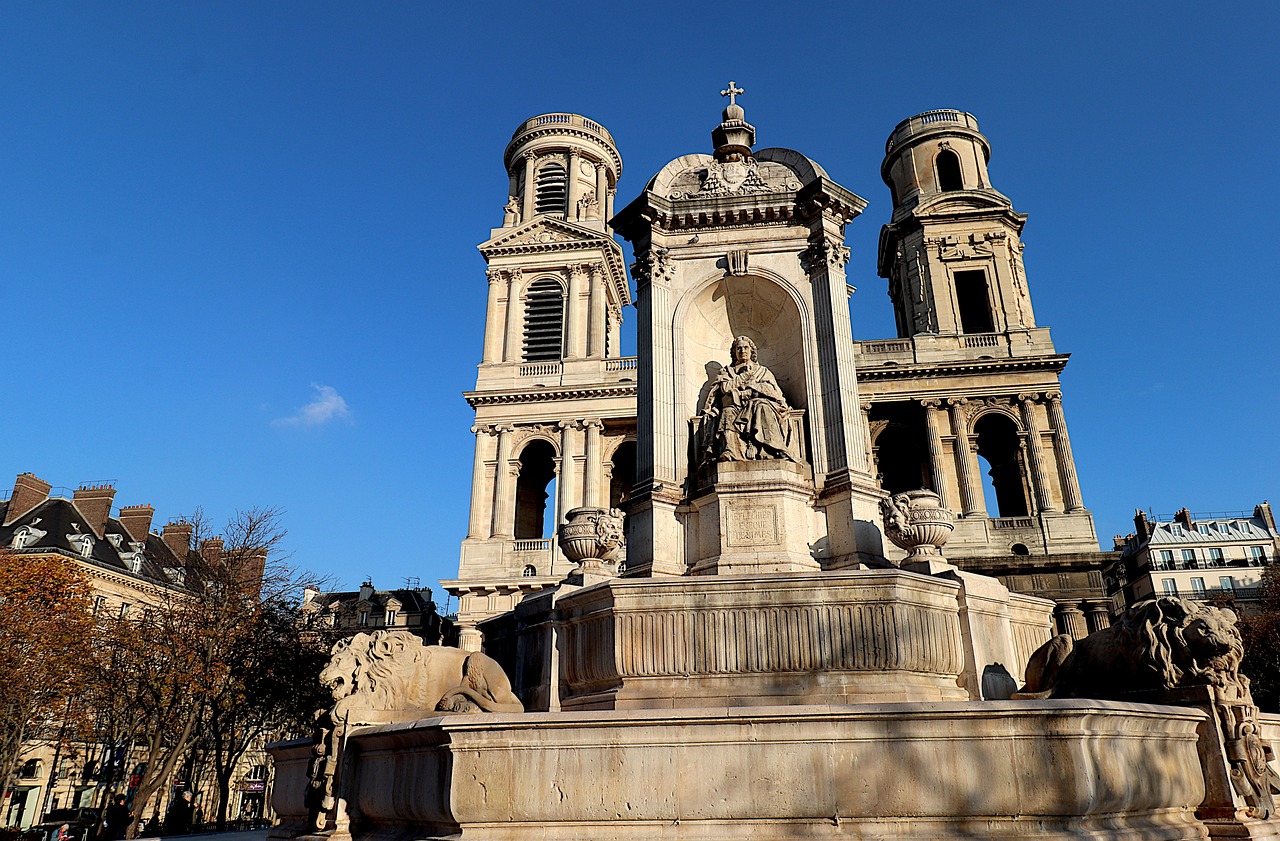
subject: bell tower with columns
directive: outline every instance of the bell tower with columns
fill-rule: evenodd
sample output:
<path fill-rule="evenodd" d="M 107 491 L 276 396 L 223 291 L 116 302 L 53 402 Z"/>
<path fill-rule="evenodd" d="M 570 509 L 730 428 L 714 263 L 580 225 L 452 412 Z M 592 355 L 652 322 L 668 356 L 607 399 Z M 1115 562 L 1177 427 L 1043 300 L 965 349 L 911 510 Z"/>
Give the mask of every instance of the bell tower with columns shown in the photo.
<path fill-rule="evenodd" d="M 568 511 L 582 506 L 616 507 L 630 488 L 634 470 L 636 359 L 620 355 L 622 309 L 631 303 L 622 251 L 608 225 L 623 164 L 613 138 L 603 126 L 579 114 L 553 113 L 533 117 L 518 126 L 503 156 L 509 184 L 501 224 L 479 248 L 487 263 L 487 310 L 476 387 L 464 395 L 476 412 L 475 447 L 468 533 L 462 544 L 458 579 L 442 583 L 458 600 L 462 647 L 479 649 L 478 621 L 513 608 L 523 597 L 559 583 L 572 568 L 555 543 L 555 530 Z"/>
<path fill-rule="evenodd" d="M 991 147 L 972 114 L 946 109 L 926 112 L 903 121 L 890 133 L 881 172 L 893 200 L 892 216 L 880 235 L 878 266 L 893 302 L 898 339 L 858 342 L 857 359 L 872 470 L 882 488 L 891 493 L 923 487 L 935 490 L 959 517 L 946 553 L 952 558 L 983 558 L 1098 553 L 1092 517 L 1084 504 L 1065 422 L 1060 375 L 1069 357 L 1056 351 L 1047 327 L 1036 325 L 1023 260 L 1022 228 L 1028 219 L 993 185 L 988 169 Z"/>

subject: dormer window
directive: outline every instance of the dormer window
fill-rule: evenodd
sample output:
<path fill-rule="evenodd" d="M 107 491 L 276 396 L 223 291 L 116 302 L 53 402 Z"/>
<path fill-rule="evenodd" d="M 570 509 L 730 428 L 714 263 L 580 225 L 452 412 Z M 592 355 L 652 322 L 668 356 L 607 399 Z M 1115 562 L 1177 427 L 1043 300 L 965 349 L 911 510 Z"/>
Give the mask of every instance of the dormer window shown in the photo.
<path fill-rule="evenodd" d="M 367 627 L 369 623 L 369 611 L 361 611 L 358 615 L 358 625 L 362 627 Z"/>
<path fill-rule="evenodd" d="M 565 167 L 558 163 L 549 163 L 538 169 L 535 185 L 535 213 L 554 215 L 562 217 L 567 213 L 568 177 Z"/>
<path fill-rule="evenodd" d="M 386 613 L 385 624 L 389 627 L 395 625 L 397 620 L 397 611 L 393 610 L 388 610 Z"/>

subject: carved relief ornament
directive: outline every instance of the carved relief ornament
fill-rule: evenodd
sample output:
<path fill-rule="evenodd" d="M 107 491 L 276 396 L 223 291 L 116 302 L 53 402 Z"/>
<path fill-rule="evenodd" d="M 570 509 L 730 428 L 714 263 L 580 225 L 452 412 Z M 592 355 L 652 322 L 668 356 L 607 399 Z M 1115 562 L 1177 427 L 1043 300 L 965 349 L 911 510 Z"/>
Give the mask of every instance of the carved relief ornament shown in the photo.
<path fill-rule="evenodd" d="M 801 262 L 806 272 L 813 273 L 824 269 L 829 270 L 843 271 L 850 257 L 850 249 L 842 244 L 825 237 L 820 237 L 811 240 L 808 248 L 800 254 Z"/>
<path fill-rule="evenodd" d="M 638 284 L 655 282 L 670 283 L 674 276 L 674 267 L 668 249 L 655 246 L 637 256 L 636 260 L 632 267 L 632 272 Z"/>

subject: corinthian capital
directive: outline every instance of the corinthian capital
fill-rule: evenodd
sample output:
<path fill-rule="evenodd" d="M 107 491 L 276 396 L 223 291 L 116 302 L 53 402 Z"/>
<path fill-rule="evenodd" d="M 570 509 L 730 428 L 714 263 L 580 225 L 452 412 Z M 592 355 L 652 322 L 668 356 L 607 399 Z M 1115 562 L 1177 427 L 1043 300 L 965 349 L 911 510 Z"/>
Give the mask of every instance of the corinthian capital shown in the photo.
<path fill-rule="evenodd" d="M 822 270 L 835 270 L 842 271 L 850 258 L 850 249 L 842 244 L 824 236 L 820 236 L 811 240 L 807 249 L 801 253 L 801 262 L 806 272 L 811 273 Z"/>

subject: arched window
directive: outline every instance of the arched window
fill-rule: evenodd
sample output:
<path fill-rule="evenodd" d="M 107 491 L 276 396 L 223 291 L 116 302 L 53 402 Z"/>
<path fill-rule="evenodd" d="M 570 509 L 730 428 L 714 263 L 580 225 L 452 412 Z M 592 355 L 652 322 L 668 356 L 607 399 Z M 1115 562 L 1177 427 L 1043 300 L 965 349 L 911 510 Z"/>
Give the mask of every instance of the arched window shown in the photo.
<path fill-rule="evenodd" d="M 519 458 L 519 473 L 516 484 L 514 535 L 516 540 L 544 538 L 555 525 L 547 523 L 554 510 L 554 506 L 548 506 L 548 501 L 553 498 L 554 488 L 556 455 L 553 447 L 544 440 L 534 440 L 525 447 Z"/>
<path fill-rule="evenodd" d="M 531 284 L 525 296 L 525 313 L 523 357 L 525 361 L 559 360 L 562 355 L 564 311 L 564 292 L 559 282 L 550 278 L 542 278 Z"/>
<path fill-rule="evenodd" d="M 923 412 L 919 404 L 903 402 L 875 404 L 872 411 L 873 430 L 883 426 L 874 437 L 872 454 L 881 486 L 886 492 L 894 493 L 931 488 L 932 478 L 927 447 L 927 434 Z"/>
<path fill-rule="evenodd" d="M 938 183 L 939 191 L 955 191 L 964 189 L 960 161 L 956 153 L 948 149 L 943 149 L 938 154 L 935 161 Z"/>
<path fill-rule="evenodd" d="M 636 441 L 626 441 L 619 445 L 612 458 L 612 473 L 610 481 L 610 508 L 617 508 L 629 498 L 635 481 L 636 465 Z"/>
<path fill-rule="evenodd" d="M 979 269 L 954 272 L 953 278 L 957 304 L 961 323 L 961 331 L 966 334 L 979 333 L 990 333 L 994 330 L 988 286 L 985 271 Z"/>
<path fill-rule="evenodd" d="M 522 571 L 522 577 L 536 577 L 537 573 L 536 566 L 529 564 L 525 565 Z"/>
<path fill-rule="evenodd" d="M 560 163 L 548 163 L 538 170 L 535 181 L 535 213 L 565 216 L 567 208 L 567 172 Z"/>
<path fill-rule="evenodd" d="M 992 412 L 981 417 L 974 426 L 977 454 L 980 460 L 986 463 L 989 480 L 986 484 L 989 510 L 992 496 L 999 517 L 1024 517 L 1028 515 L 1029 509 L 1022 465 L 1017 426 L 1011 418 L 998 412 Z"/>

